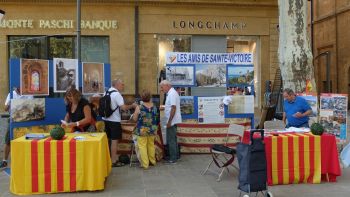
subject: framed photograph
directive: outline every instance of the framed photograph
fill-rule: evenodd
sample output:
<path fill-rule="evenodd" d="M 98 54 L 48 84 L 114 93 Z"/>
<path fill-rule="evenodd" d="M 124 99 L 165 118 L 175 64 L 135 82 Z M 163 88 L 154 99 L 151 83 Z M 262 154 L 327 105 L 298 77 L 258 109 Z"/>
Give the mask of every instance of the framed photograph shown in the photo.
<path fill-rule="evenodd" d="M 21 95 L 49 95 L 49 61 L 47 60 L 31 59 L 21 59 L 20 64 L 20 89 Z"/>
<path fill-rule="evenodd" d="M 228 65 L 227 68 L 227 86 L 232 87 L 236 86 L 249 85 L 254 85 L 254 66 L 252 65 L 242 66 Z"/>
<path fill-rule="evenodd" d="M 85 94 L 94 94 L 98 93 L 99 94 L 103 94 L 105 85 L 104 80 L 104 64 L 102 63 L 85 63 L 85 61 L 82 65 L 82 80 L 83 78 L 82 87 L 82 93 Z"/>
<path fill-rule="evenodd" d="M 195 109 L 194 106 L 194 97 L 192 96 L 181 96 L 180 99 L 180 106 L 181 114 L 184 115 L 188 115 L 193 114 Z"/>
<path fill-rule="evenodd" d="M 194 86 L 194 65 L 167 65 L 166 68 L 166 79 L 171 82 L 173 86 Z"/>
<path fill-rule="evenodd" d="M 33 99 L 13 99 L 11 102 L 11 117 L 14 123 L 15 122 L 20 122 L 36 120 L 43 120 L 45 117 L 45 98 L 35 98 Z"/>
<path fill-rule="evenodd" d="M 73 85 L 78 89 L 79 88 L 78 77 L 78 60 L 76 59 L 55 58 L 54 58 L 53 60 L 54 70 L 53 74 L 54 78 L 54 92 L 64 92 Z"/>
<path fill-rule="evenodd" d="M 196 67 L 196 83 L 198 87 L 226 87 L 226 65 L 224 64 L 197 64 Z"/>

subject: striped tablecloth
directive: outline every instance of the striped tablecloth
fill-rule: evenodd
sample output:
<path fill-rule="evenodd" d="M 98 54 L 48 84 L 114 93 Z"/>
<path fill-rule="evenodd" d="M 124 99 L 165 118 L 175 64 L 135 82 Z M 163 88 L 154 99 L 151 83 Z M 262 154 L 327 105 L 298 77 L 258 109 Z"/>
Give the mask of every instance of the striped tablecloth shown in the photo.
<path fill-rule="evenodd" d="M 33 194 L 82 191 L 87 190 L 92 191 L 104 189 L 104 185 L 105 179 L 109 174 L 111 170 L 111 162 L 109 154 L 108 143 L 107 138 L 105 133 L 83 134 L 82 133 L 76 134 L 71 133 L 66 135 L 63 140 L 54 140 L 50 138 L 39 140 L 26 140 L 24 136 L 12 141 L 11 144 L 11 173 L 10 192 L 20 195 Z M 74 136 L 81 136 L 85 138 L 84 140 L 75 140 Z"/>
<path fill-rule="evenodd" d="M 313 135 L 310 133 L 292 133 L 278 133 L 278 135 L 269 135 L 264 138 L 267 163 L 268 181 L 268 185 L 300 183 L 321 183 L 321 175 L 324 175 L 328 177 L 328 181 L 336 181 L 336 176 L 341 176 L 338 156 L 334 136 L 328 134 L 324 134 L 321 136 Z M 249 143 L 249 131 L 245 131 L 243 139 L 243 143 Z"/>

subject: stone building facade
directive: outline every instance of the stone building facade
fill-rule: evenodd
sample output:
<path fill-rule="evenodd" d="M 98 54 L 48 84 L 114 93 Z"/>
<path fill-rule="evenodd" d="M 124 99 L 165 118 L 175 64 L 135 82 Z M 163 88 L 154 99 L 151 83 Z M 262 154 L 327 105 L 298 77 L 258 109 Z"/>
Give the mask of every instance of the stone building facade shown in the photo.
<path fill-rule="evenodd" d="M 82 60 L 100 62 L 104 60 L 111 64 L 111 78 L 122 78 L 126 85 L 124 94 L 134 94 L 148 88 L 154 94 L 159 94 L 159 72 L 165 67 L 162 63 L 162 54 L 167 51 L 200 52 L 253 52 L 255 59 L 254 65 L 255 73 L 256 108 L 262 106 L 266 80 L 273 80 L 278 63 L 277 55 L 278 45 L 278 9 L 277 0 L 263 0 L 259 1 L 251 0 L 223 0 L 219 1 L 201 0 L 180 1 L 176 0 L 126 0 L 122 1 L 112 0 L 81 0 L 81 12 L 82 26 L 81 35 L 89 41 L 82 49 L 87 51 Z M 8 59 L 15 57 L 20 58 L 33 51 L 24 51 L 27 47 L 16 43 L 24 37 L 29 40 L 36 36 L 45 41 L 31 42 L 36 46 L 34 54 L 26 58 L 50 59 L 59 54 L 65 54 L 65 56 L 56 58 L 74 58 L 76 15 L 77 9 L 75 0 L 0 0 L 0 7 L 7 13 L 0 23 L 0 75 L 5 77 L 0 78 L 0 95 L 0 101 L 4 101 L 9 89 L 9 70 Z M 211 47 L 204 51 L 205 46 L 211 46 L 210 39 L 217 50 L 211 51 Z M 58 46 L 73 47 L 73 49 L 60 51 Z M 100 44 L 100 37 L 104 43 L 101 50 L 93 45 Z M 195 45 L 202 47 L 202 51 L 194 51 Z M 95 56 L 103 60 L 95 60 L 91 58 Z M 218 42 L 223 44 L 215 46 Z M 166 48 L 162 47 L 165 42 Z M 74 40 L 68 42 L 69 38 Z M 90 47 L 94 49 L 89 51 Z"/>
<path fill-rule="evenodd" d="M 330 60 L 329 79 L 330 77 L 331 92 L 336 93 L 342 93 L 349 94 L 350 92 L 350 36 L 349 30 L 350 24 L 350 0 L 312 0 L 313 14 L 313 52 L 315 60 L 314 59 L 315 72 L 317 83 L 319 93 L 327 92 L 327 56 L 329 56 Z M 325 55 L 327 51 L 328 55 Z"/>

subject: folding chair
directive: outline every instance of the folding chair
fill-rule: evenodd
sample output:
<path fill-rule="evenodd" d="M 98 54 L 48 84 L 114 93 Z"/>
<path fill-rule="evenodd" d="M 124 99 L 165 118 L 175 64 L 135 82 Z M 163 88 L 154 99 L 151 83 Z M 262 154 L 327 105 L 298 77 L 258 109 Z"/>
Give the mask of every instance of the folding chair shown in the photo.
<path fill-rule="evenodd" d="M 277 121 L 265 121 L 264 124 L 264 129 L 267 130 L 283 130 L 285 129 L 285 125 L 283 121 L 279 120 L 275 120 Z"/>
<path fill-rule="evenodd" d="M 130 162 L 129 167 L 132 167 L 133 164 L 138 164 L 140 160 L 139 153 L 137 145 L 137 136 L 133 135 L 132 138 L 131 142 L 131 146 L 130 150 L 131 148 L 130 155 Z M 135 157 L 136 155 L 136 159 Z"/>
<path fill-rule="evenodd" d="M 236 151 L 235 152 L 235 148 L 231 148 L 227 146 L 229 139 L 230 138 L 232 134 L 237 135 L 241 138 L 242 138 L 244 131 L 244 126 L 239 125 L 235 124 L 230 124 L 226 136 L 224 140 L 224 144 L 214 144 L 211 148 L 211 155 L 212 157 L 209 163 L 206 168 L 201 174 L 203 175 L 208 171 L 212 171 L 210 172 L 218 173 L 211 170 L 210 169 L 211 165 L 214 163 L 220 170 L 218 174 L 218 176 L 217 181 L 221 181 L 221 176 L 222 176 L 225 169 L 229 172 L 229 168 L 228 167 L 233 164 Z M 236 169 L 238 169 L 237 167 L 233 165 Z"/>

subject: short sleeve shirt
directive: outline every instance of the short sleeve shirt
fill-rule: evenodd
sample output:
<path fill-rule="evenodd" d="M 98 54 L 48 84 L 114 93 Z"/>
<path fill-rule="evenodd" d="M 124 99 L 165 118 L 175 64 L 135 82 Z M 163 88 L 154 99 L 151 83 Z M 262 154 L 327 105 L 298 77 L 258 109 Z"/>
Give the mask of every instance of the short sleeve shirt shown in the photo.
<path fill-rule="evenodd" d="M 116 88 L 112 87 L 108 89 L 109 92 L 114 90 L 115 92 L 111 93 L 111 109 L 116 109 L 118 105 L 119 107 L 119 109 L 115 110 L 111 116 L 107 118 L 102 118 L 103 120 L 115 122 L 121 122 L 120 106 L 124 105 L 124 100 L 122 96 Z"/>
<path fill-rule="evenodd" d="M 165 103 L 165 115 L 167 122 L 169 119 L 171 110 L 171 106 L 176 106 L 176 109 L 175 114 L 172 120 L 171 125 L 172 126 L 174 125 L 182 122 L 182 120 L 180 108 L 180 98 L 178 94 L 174 88 L 172 88 L 168 91 Z"/>
<path fill-rule="evenodd" d="M 297 127 L 309 121 L 309 117 L 307 116 L 299 118 L 294 117 L 294 114 L 298 112 L 303 113 L 304 113 L 309 110 L 311 110 L 311 108 L 305 99 L 302 98 L 297 96 L 294 102 L 291 102 L 291 103 L 286 100 L 284 100 L 284 110 L 286 114 L 286 117 L 290 126 Z"/>

